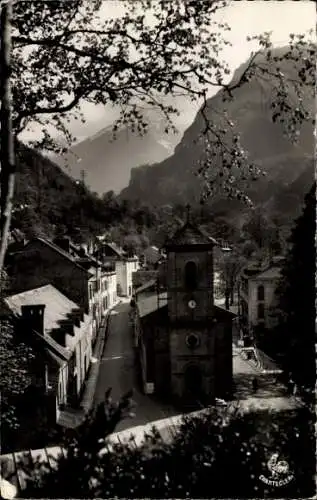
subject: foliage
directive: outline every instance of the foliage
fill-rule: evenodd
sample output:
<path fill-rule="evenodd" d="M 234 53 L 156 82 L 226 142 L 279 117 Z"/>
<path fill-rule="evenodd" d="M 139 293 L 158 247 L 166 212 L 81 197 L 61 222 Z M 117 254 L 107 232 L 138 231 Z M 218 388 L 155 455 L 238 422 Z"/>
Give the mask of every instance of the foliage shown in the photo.
<path fill-rule="evenodd" d="M 0 369 L 1 415 L 1 425 L 3 437 L 6 430 L 14 430 L 19 429 L 21 422 L 19 420 L 22 416 L 17 414 L 17 401 L 32 384 L 32 378 L 29 374 L 29 364 L 34 358 L 34 354 L 32 349 L 28 345 L 16 338 L 12 324 L 7 320 L 1 317 L 0 354 Z"/>
<path fill-rule="evenodd" d="M 155 429 L 147 435 L 142 446 L 138 447 L 133 443 L 105 445 L 105 435 L 111 432 L 110 415 L 100 409 L 99 425 L 94 425 L 92 421 L 85 423 L 85 432 L 70 439 L 66 447 L 66 458 L 60 459 L 58 468 L 38 481 L 34 471 L 30 471 L 34 481 L 29 483 L 29 488 L 24 494 L 24 498 L 55 498 L 59 497 L 84 498 L 200 498 L 223 497 L 228 498 L 251 497 L 304 497 L 313 493 L 314 455 L 313 422 L 310 414 L 305 410 L 293 413 L 281 413 L 273 414 L 268 412 L 245 414 L 214 409 L 199 417 L 185 417 L 180 429 L 176 430 L 173 442 L 165 442 Z M 295 478 L 289 484 L 278 489 L 267 486 L 258 479 L 261 474 L 270 475 L 266 464 L 273 453 L 278 453 L 286 459 Z"/>
<path fill-rule="evenodd" d="M 273 51 L 268 33 L 258 36 L 259 51 L 252 55 L 246 67 L 235 81 L 228 84 L 229 67 L 222 59 L 222 51 L 229 44 L 225 34 L 231 27 L 216 20 L 215 13 L 226 5 L 224 1 L 184 3 L 180 0 L 141 0 L 137 3 L 127 0 L 120 3 L 123 13 L 111 18 L 105 14 L 103 0 L 95 0 L 45 1 L 39 2 L 22 0 L 13 3 L 12 40 L 10 79 L 12 90 L 12 115 L 14 137 L 36 124 L 41 133 L 31 144 L 47 149 L 59 150 L 55 138 L 56 133 L 63 133 L 68 142 L 73 141 L 67 125 L 71 117 L 83 119 L 80 107 L 83 101 L 96 105 L 112 104 L 121 113 L 114 127 L 114 133 L 122 126 L 129 126 L 132 132 L 145 133 L 150 125 L 141 108 L 152 107 L 160 110 L 166 122 L 166 132 L 175 129 L 172 118 L 180 112 L 170 101 L 170 97 L 182 94 L 202 103 L 201 115 L 205 123 L 202 138 L 205 154 L 197 172 L 205 182 L 204 199 L 214 193 L 214 189 L 218 187 L 230 197 L 237 197 L 250 204 L 250 199 L 244 192 L 240 184 L 259 175 L 261 168 L 248 159 L 232 120 L 223 112 L 221 125 L 212 118 L 218 114 L 213 108 L 207 116 L 207 90 L 212 86 L 222 88 L 226 99 L 233 99 L 233 91 L 251 79 L 274 79 L 275 91 L 272 95 L 272 119 L 285 123 L 287 132 L 296 139 L 299 126 L 312 117 L 303 98 L 305 88 L 312 95 L 314 91 L 314 66 L 315 44 L 303 35 L 291 35 L 289 49 L 278 57 Z M 12 201 L 4 197 L 9 185 L 13 192 L 15 169 L 13 165 L 1 170 L 3 218 L 1 225 L 6 228 L 0 247 L 3 256 L 7 243 Z M 300 67 L 293 78 L 287 78 L 281 70 L 284 59 Z M 221 168 L 214 168 L 214 158 L 220 159 Z M 3 13 L 10 10 L 2 4 Z"/>
<path fill-rule="evenodd" d="M 289 48 L 278 55 L 273 50 L 269 33 L 250 38 L 259 42 L 259 50 L 253 54 L 241 74 L 228 84 L 229 66 L 222 60 L 222 50 L 231 43 L 225 38 L 230 26 L 216 20 L 215 13 L 226 5 L 224 1 L 205 2 L 159 1 L 143 0 L 137 3 L 127 0 L 121 3 L 122 13 L 113 18 L 105 15 L 102 1 L 71 0 L 66 3 L 59 1 L 38 3 L 22 1 L 14 4 L 13 17 L 13 56 L 12 78 L 14 131 L 18 133 L 34 123 L 40 125 L 43 135 L 35 143 L 49 148 L 56 146 L 51 132 L 54 128 L 72 139 L 66 126 L 70 115 L 80 118 L 80 104 L 83 100 L 95 104 L 112 104 L 120 110 L 120 116 L 114 127 L 115 132 L 122 124 L 139 133 L 145 133 L 149 125 L 141 109 L 151 106 L 160 110 L 166 121 L 166 130 L 173 129 L 173 116 L 180 112 L 166 97 L 182 94 L 202 103 L 201 115 L 206 122 L 202 138 L 207 153 L 198 173 L 206 177 L 207 191 L 212 189 L 215 178 L 228 195 L 242 191 L 231 181 L 235 178 L 258 176 L 259 168 L 248 160 L 233 122 L 224 114 L 221 127 L 206 112 L 208 87 L 214 86 L 225 89 L 225 99 L 232 99 L 234 90 L 253 79 L 271 80 L 275 83 L 271 101 L 272 119 L 285 123 L 286 129 L 295 139 L 298 127 L 311 116 L 303 98 L 304 89 L 314 92 L 314 64 L 315 46 L 307 36 L 291 34 Z M 282 72 L 285 59 L 298 68 L 293 78 L 289 78 Z M 222 162 L 221 177 L 211 169 L 211 160 L 220 155 Z M 294 107 L 294 95 L 298 101 Z"/>
<path fill-rule="evenodd" d="M 234 294 L 238 276 L 240 272 L 244 265 L 246 265 L 246 260 L 242 254 L 236 249 L 232 249 L 226 256 L 226 252 L 222 257 L 222 265 L 220 265 L 220 279 L 222 283 L 224 290 L 224 294 L 227 298 L 226 299 L 228 302 L 230 297 L 230 305 L 233 305 L 234 299 Z"/>
<path fill-rule="evenodd" d="M 302 215 L 298 218 L 292 232 L 290 240 L 291 247 L 287 255 L 285 265 L 282 271 L 282 278 L 277 293 L 279 301 L 279 315 L 280 325 L 278 329 L 278 340 L 283 355 L 282 359 L 284 367 L 296 383 L 314 392 L 316 375 L 315 360 L 315 339 L 314 335 L 315 327 L 315 259 L 316 206 L 315 193 L 316 188 L 315 183 L 305 198 L 305 204 Z"/>
<path fill-rule="evenodd" d="M 259 209 L 255 209 L 250 215 L 248 219 L 245 223 L 242 228 L 243 231 L 248 234 L 261 250 L 264 247 L 268 247 L 273 249 L 278 250 L 279 237 L 278 234 L 278 229 L 273 223 L 269 221 L 267 216 L 263 214 L 263 210 Z"/>

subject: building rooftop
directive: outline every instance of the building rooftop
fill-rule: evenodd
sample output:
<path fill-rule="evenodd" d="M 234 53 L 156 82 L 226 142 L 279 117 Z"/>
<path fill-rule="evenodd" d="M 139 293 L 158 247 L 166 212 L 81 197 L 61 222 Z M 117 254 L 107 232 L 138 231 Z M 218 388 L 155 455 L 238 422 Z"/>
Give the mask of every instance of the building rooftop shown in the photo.
<path fill-rule="evenodd" d="M 189 220 L 187 220 L 183 227 L 177 230 L 175 234 L 166 242 L 165 247 L 169 248 L 167 247 L 182 245 L 216 245 L 217 241 L 206 233 L 206 232 L 199 227 L 195 225 Z"/>
<path fill-rule="evenodd" d="M 138 260 L 137 256 L 133 255 L 134 256 L 130 256 L 120 248 L 114 243 L 102 242 L 99 248 L 94 252 L 94 256 L 100 255 L 100 251 L 105 257 L 110 257 L 114 258 L 118 260 L 125 260 L 134 261 Z"/>
<path fill-rule="evenodd" d="M 28 251 L 28 246 L 33 244 L 31 243 L 35 242 L 39 242 L 44 245 L 47 246 L 53 250 L 73 264 L 82 270 L 87 272 L 88 273 L 90 272 L 82 266 L 80 264 L 77 260 L 77 259 L 60 247 L 53 242 L 47 239 L 39 237 L 37 237 L 32 240 L 29 241 L 21 251 L 15 253 L 18 254 L 24 254 L 24 252 Z"/>
<path fill-rule="evenodd" d="M 48 346 L 51 347 L 66 359 L 69 357 L 68 350 L 55 341 L 54 337 L 54 333 L 62 328 L 62 322 L 65 320 L 71 320 L 75 311 L 79 311 L 79 307 L 74 302 L 70 300 L 52 285 L 48 285 L 33 289 L 4 298 L 4 302 L 12 313 L 17 317 L 21 317 L 22 311 L 22 306 L 29 305 L 34 305 L 45 304 L 44 317 L 44 337 Z"/>
<path fill-rule="evenodd" d="M 145 296 L 138 300 L 137 304 L 139 311 L 140 318 L 144 317 L 161 308 L 167 305 L 167 292 L 165 292 L 158 294 L 154 292 L 150 295 Z"/>
<path fill-rule="evenodd" d="M 157 282 L 157 280 L 155 279 L 151 279 L 135 290 L 135 294 L 138 294 L 151 288 L 156 286 Z"/>
<path fill-rule="evenodd" d="M 275 256 L 269 261 L 251 261 L 248 266 L 243 269 L 240 276 L 250 279 L 276 279 L 280 278 L 281 269 L 285 258 L 282 256 Z"/>
<path fill-rule="evenodd" d="M 143 318 L 159 310 L 158 314 L 163 314 L 165 319 L 167 310 L 163 310 L 164 307 L 167 306 L 168 302 L 167 292 L 165 291 L 159 294 L 155 292 L 142 296 L 137 300 L 137 304 L 139 311 L 140 318 Z M 236 315 L 235 313 L 224 308 L 214 305 L 214 315 L 219 321 L 224 320 L 230 316 L 232 320 Z"/>
<path fill-rule="evenodd" d="M 279 279 L 281 275 L 281 268 L 276 266 L 273 266 L 268 269 L 262 272 L 261 272 L 252 278 L 254 279 Z"/>

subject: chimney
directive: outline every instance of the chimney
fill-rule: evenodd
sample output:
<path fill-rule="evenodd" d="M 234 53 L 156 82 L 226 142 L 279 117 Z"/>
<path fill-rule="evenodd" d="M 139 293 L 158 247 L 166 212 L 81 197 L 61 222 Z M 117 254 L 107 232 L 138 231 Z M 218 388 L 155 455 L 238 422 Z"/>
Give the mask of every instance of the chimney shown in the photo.
<path fill-rule="evenodd" d="M 25 305 L 21 306 L 22 318 L 23 321 L 28 328 L 35 331 L 41 335 L 44 335 L 44 310 L 46 306 L 44 305 Z"/>
<path fill-rule="evenodd" d="M 86 250 L 84 246 L 81 246 L 79 250 L 78 255 L 82 258 L 87 256 L 87 254 Z"/>
<path fill-rule="evenodd" d="M 84 313 L 83 309 L 79 308 L 81 309 L 79 309 L 72 311 L 72 314 L 74 321 L 75 326 L 80 327 L 80 323 L 84 321 Z"/>

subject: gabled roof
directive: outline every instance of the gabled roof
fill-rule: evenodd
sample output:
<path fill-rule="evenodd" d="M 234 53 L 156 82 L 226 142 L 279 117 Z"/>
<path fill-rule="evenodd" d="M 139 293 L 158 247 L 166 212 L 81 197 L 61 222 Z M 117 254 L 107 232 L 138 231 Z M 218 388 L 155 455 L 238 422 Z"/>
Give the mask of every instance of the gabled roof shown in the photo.
<path fill-rule="evenodd" d="M 277 266 L 273 266 L 269 268 L 252 277 L 254 279 L 279 279 L 281 275 L 281 268 Z"/>
<path fill-rule="evenodd" d="M 105 254 L 105 257 L 110 257 L 123 261 L 134 261 L 138 260 L 138 257 L 134 255 L 135 256 L 130 256 L 125 252 L 118 247 L 115 243 L 109 243 L 103 242 L 100 246 L 94 253 L 95 256 L 99 254 L 100 250 Z"/>
<path fill-rule="evenodd" d="M 21 318 L 22 310 L 22 306 L 27 305 L 32 305 L 45 304 L 44 319 L 44 339 L 48 348 L 53 350 L 61 357 L 66 360 L 70 358 L 71 352 L 54 340 L 54 332 L 57 332 L 61 327 L 63 320 L 71 320 L 73 313 L 79 310 L 78 305 L 69 299 L 53 286 L 51 284 L 6 297 L 4 303 L 16 317 Z"/>
<path fill-rule="evenodd" d="M 242 270 L 241 275 L 249 280 L 266 279 L 277 279 L 280 277 L 281 269 L 283 264 L 284 258 L 279 256 L 273 258 L 271 262 L 252 262 Z"/>
<path fill-rule="evenodd" d="M 213 238 L 209 236 L 206 232 L 199 227 L 193 224 L 191 221 L 187 220 L 187 222 L 181 228 L 177 230 L 173 237 L 166 242 L 165 247 L 179 246 L 186 245 L 207 245 L 212 246 L 217 244 L 217 241 Z"/>
<path fill-rule="evenodd" d="M 32 243 L 37 241 L 43 244 L 56 252 L 64 258 L 66 259 L 74 265 L 84 271 L 90 274 L 88 270 L 87 270 L 78 263 L 76 258 L 51 241 L 41 237 L 37 237 L 32 240 L 28 242 L 25 246 L 20 252 L 15 252 L 18 254 L 23 254 L 27 247 L 32 244 Z"/>
<path fill-rule="evenodd" d="M 102 242 L 101 249 L 107 255 L 105 256 L 114 257 L 121 259 L 123 258 L 122 252 L 121 251 L 116 245 L 112 243 Z M 94 253 L 97 254 L 99 253 L 99 249 Z"/>

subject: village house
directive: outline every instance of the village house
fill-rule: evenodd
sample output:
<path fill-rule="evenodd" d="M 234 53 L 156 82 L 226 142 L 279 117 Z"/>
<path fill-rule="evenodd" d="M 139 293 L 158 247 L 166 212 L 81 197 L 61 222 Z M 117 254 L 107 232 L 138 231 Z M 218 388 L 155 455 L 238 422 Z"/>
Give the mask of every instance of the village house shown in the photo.
<path fill-rule="evenodd" d="M 51 424 L 62 423 L 62 413 L 65 409 L 78 407 L 84 387 L 85 380 L 90 366 L 92 350 L 92 317 L 85 313 L 84 309 L 67 297 L 51 284 L 48 284 L 6 297 L 3 301 L 4 310 L 15 326 L 16 332 L 24 342 L 35 348 L 36 369 L 32 374 L 34 378 L 34 385 L 46 395 L 46 408 L 42 408 Z M 26 412 L 36 405 L 36 397 L 29 401 L 30 407 Z"/>
<path fill-rule="evenodd" d="M 272 313 L 276 304 L 275 292 L 280 278 L 281 266 L 284 260 L 282 256 L 272 258 L 270 262 L 262 263 L 253 263 L 243 269 L 239 278 L 239 294 L 240 324 L 241 328 L 245 335 L 252 336 L 254 328 L 261 327 L 264 329 L 269 329 L 275 326 L 275 319 Z"/>
<path fill-rule="evenodd" d="M 113 262 L 105 262 L 103 263 L 95 258 L 90 252 L 91 248 L 87 245 L 76 245 L 67 238 L 63 237 L 55 240 L 55 243 L 73 256 L 78 264 L 89 270 L 95 277 L 95 279 L 90 279 L 89 288 L 89 298 L 91 306 L 95 308 L 93 316 L 95 317 L 99 327 L 101 320 L 108 309 L 114 306 L 117 302 L 117 285 L 115 263 Z"/>
<path fill-rule="evenodd" d="M 92 257 L 86 255 L 84 250 L 77 247 L 64 238 L 54 242 L 38 237 L 30 241 L 20 250 L 9 255 L 8 262 L 8 269 L 11 279 L 11 289 L 17 293 L 51 283 L 71 300 L 84 309 L 85 313 L 91 315 L 93 321 L 92 336 L 94 342 L 105 310 L 103 304 L 111 306 L 116 298 L 113 293 L 115 271 L 113 266 L 106 266 L 98 262 Z M 108 282 L 111 282 L 111 301 L 108 297 Z M 102 300 L 107 296 L 107 302 Z"/>
<path fill-rule="evenodd" d="M 10 285 L 12 289 L 16 293 L 48 284 L 52 284 L 71 300 L 80 306 L 84 308 L 86 314 L 89 314 L 88 283 L 89 278 L 94 275 L 80 265 L 72 255 L 51 241 L 43 238 L 38 237 L 29 241 L 20 251 L 9 254 L 7 262 L 7 268 L 11 281 Z"/>
<path fill-rule="evenodd" d="M 94 256 L 101 262 L 113 262 L 115 265 L 117 280 L 117 295 L 120 296 L 131 297 L 133 293 L 133 289 L 132 274 L 140 268 L 138 256 L 131 256 L 120 249 L 114 244 L 112 243 L 101 242 L 98 249 L 94 252 Z"/>
<path fill-rule="evenodd" d="M 142 371 L 143 387 L 145 393 L 151 393 L 196 405 L 220 398 L 228 398 L 232 390 L 232 324 L 233 314 L 214 304 L 213 293 L 213 249 L 217 242 L 205 234 L 197 227 L 191 223 L 188 216 L 187 222 L 166 245 L 167 261 L 165 280 L 161 278 L 156 284 L 151 281 L 135 291 L 136 304 L 133 322 L 135 343 L 138 348 Z"/>

